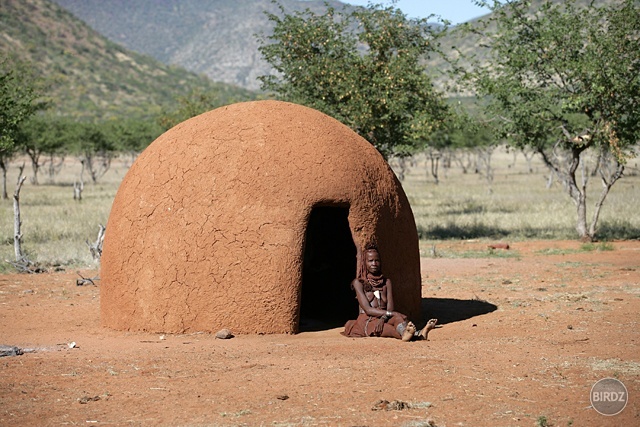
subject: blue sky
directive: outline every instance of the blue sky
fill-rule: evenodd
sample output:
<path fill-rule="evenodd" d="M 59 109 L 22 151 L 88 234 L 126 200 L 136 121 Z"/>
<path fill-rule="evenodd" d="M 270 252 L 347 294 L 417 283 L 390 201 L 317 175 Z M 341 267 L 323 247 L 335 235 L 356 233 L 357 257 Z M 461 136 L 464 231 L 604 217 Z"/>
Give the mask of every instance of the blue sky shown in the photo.
<path fill-rule="evenodd" d="M 489 11 L 475 6 L 472 0 L 399 0 L 395 6 L 400 9 L 410 18 L 423 18 L 433 14 L 438 15 L 444 19 L 448 19 L 453 25 L 458 24 L 489 13 Z M 357 5 L 366 5 L 371 2 L 368 0 L 341 0 L 342 2 Z M 390 1 L 378 0 L 372 3 L 390 4 Z"/>

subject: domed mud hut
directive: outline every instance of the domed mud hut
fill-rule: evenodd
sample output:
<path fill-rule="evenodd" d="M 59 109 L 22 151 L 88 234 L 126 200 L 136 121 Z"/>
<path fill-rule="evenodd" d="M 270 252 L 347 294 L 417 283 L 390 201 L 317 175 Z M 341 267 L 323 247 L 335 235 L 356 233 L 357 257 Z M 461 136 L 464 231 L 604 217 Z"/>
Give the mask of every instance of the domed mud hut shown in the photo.
<path fill-rule="evenodd" d="M 237 333 L 288 333 L 341 326 L 347 319 L 357 317 L 357 300 L 349 285 L 356 272 L 356 244 L 378 243 L 385 274 L 393 279 L 396 308 L 417 320 L 420 314 L 421 284 L 417 231 L 410 205 L 393 172 L 374 147 L 343 124 L 315 110 L 294 104 L 274 101 L 255 101 L 223 107 L 182 122 L 159 137 L 140 155 L 126 175 L 116 195 L 108 221 L 101 264 L 101 324 L 114 329 L 177 333 L 198 331 L 213 332 L 226 327 Z"/>

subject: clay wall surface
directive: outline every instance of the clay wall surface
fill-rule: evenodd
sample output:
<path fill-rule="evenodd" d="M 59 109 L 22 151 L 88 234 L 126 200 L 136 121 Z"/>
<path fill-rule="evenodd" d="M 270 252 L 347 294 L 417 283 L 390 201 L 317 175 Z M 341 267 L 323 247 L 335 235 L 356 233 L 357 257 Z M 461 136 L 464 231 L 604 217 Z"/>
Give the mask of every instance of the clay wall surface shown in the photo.
<path fill-rule="evenodd" d="M 115 198 L 106 230 L 101 270 L 101 320 L 103 325 L 114 329 L 165 332 L 215 331 L 227 327 L 237 333 L 297 333 L 303 250 L 306 226 L 312 207 L 320 205 L 349 206 L 349 225 L 359 245 L 375 239 L 380 247 L 385 273 L 393 279 L 397 309 L 417 318 L 420 313 L 421 284 L 417 233 L 409 203 L 393 173 L 373 146 L 336 120 L 309 108 L 276 101 L 257 101 L 223 107 L 185 121 L 159 137 L 138 158 L 125 177 Z"/>

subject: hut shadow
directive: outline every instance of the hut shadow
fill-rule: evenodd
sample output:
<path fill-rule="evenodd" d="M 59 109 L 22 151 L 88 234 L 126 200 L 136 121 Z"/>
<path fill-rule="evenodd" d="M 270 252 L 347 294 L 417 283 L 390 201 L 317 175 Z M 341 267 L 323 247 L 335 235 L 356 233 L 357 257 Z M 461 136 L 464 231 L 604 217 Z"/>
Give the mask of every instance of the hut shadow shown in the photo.
<path fill-rule="evenodd" d="M 421 305 L 422 317 L 419 324 L 416 320 L 416 325 L 421 328 L 425 325 L 428 320 L 434 318 L 438 319 L 438 325 L 442 325 L 465 320 L 478 316 L 490 313 L 497 310 L 498 306 L 480 299 L 463 300 L 448 298 L 421 298 Z M 345 322 L 351 318 L 356 318 L 354 317 L 338 317 L 330 319 L 317 319 L 305 317 L 300 319 L 299 332 L 315 332 L 343 327 Z"/>
<path fill-rule="evenodd" d="M 490 313 L 498 309 L 496 305 L 480 299 L 463 300 L 448 298 L 422 298 L 421 302 L 422 318 L 422 325 L 426 324 L 427 320 L 433 318 L 438 319 L 438 324 L 442 325 L 469 319 L 478 316 Z"/>

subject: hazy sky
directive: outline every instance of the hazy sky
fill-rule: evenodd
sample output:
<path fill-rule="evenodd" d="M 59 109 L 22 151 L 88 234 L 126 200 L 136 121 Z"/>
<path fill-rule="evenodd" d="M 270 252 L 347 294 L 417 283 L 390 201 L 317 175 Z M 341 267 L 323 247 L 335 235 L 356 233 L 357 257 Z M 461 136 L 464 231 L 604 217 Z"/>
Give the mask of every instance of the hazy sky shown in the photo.
<path fill-rule="evenodd" d="M 441 18 L 449 20 L 453 24 L 458 24 L 489 13 L 489 11 L 475 6 L 472 0 L 399 0 L 395 6 L 402 10 L 409 18 L 421 18 L 426 17 L 431 14 L 439 15 Z M 367 5 L 371 0 L 340 0 L 346 3 L 357 5 Z M 381 3 L 386 5 L 391 3 L 384 0 L 379 0 L 372 2 L 376 4 Z"/>

